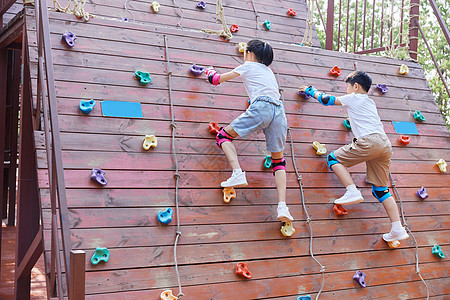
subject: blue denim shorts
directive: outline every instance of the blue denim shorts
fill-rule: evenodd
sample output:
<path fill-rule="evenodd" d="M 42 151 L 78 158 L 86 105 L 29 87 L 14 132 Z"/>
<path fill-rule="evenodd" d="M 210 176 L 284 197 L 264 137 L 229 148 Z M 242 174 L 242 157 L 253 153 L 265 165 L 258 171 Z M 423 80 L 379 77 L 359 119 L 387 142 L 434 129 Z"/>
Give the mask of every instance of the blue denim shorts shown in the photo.
<path fill-rule="evenodd" d="M 287 121 L 283 105 L 281 101 L 275 101 L 269 97 L 262 96 L 255 99 L 244 113 L 239 116 L 230 124 L 236 133 L 243 138 L 247 138 L 250 134 L 259 130 L 263 130 L 266 142 L 266 149 L 271 152 L 279 152 L 284 150 L 285 146 L 287 131 Z"/>

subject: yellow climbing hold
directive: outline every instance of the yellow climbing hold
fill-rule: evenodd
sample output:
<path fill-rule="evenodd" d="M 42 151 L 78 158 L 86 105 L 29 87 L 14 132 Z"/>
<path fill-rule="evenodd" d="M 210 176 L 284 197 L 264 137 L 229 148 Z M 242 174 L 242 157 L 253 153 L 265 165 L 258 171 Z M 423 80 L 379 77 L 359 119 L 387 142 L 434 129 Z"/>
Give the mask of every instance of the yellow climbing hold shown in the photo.
<path fill-rule="evenodd" d="M 316 151 L 317 156 L 318 155 L 322 155 L 326 153 L 327 151 L 325 144 L 322 144 L 317 141 L 314 141 L 313 143 L 313 147 Z"/>
<path fill-rule="evenodd" d="M 240 42 L 238 46 L 239 52 L 243 53 L 245 50 L 247 45 L 248 44 L 244 42 Z"/>
<path fill-rule="evenodd" d="M 152 147 L 156 147 L 157 145 L 157 139 L 155 135 L 145 135 L 144 142 L 143 141 L 143 146 L 144 150 L 148 150 Z"/>
<path fill-rule="evenodd" d="M 224 195 L 224 199 L 223 197 L 225 203 L 229 203 L 230 202 L 232 198 L 236 198 L 236 193 L 233 187 L 225 187 L 223 190 Z"/>
<path fill-rule="evenodd" d="M 280 230 L 283 235 L 288 237 L 292 236 L 295 232 L 295 230 L 293 226 L 292 222 L 286 222 L 281 228 L 281 230 Z"/>
<path fill-rule="evenodd" d="M 158 12 L 160 7 L 160 5 L 157 1 L 153 1 L 151 5 L 151 6 L 154 11 L 154 12 Z"/>
<path fill-rule="evenodd" d="M 408 74 L 409 70 L 408 66 L 407 66 L 404 64 L 402 64 L 399 69 L 399 74 L 404 75 Z"/>
<path fill-rule="evenodd" d="M 447 171 L 446 166 L 447 168 L 447 164 L 444 159 L 440 159 L 436 164 L 437 164 L 441 172 L 443 172 L 443 173 Z"/>
<path fill-rule="evenodd" d="M 392 248 L 396 248 L 400 246 L 400 242 L 398 241 L 391 241 L 393 242 L 388 242 L 389 247 Z"/>

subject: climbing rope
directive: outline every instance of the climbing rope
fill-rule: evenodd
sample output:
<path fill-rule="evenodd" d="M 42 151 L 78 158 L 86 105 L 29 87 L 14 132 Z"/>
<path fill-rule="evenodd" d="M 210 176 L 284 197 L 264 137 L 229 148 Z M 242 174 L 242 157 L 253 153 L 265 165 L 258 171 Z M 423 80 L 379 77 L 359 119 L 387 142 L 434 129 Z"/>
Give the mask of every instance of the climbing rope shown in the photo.
<path fill-rule="evenodd" d="M 309 253 L 312 258 L 320 267 L 320 272 L 322 275 L 321 285 L 320 289 L 317 294 L 315 300 L 318 300 L 320 295 L 323 290 L 324 286 L 324 274 L 327 268 L 319 262 L 316 258 L 313 252 L 313 232 L 311 224 L 311 219 L 309 215 L 308 211 L 306 207 L 302 181 L 302 176 L 299 174 L 295 159 L 295 154 L 293 140 L 290 126 L 288 129 L 289 139 L 290 145 L 291 155 L 295 172 L 297 177 L 297 181 L 300 189 L 300 193 L 302 202 L 302 207 L 306 216 L 306 220 L 305 221 L 308 226 L 308 230 L 310 235 Z M 274 62 L 276 69 L 276 77 L 282 102 L 284 103 L 285 101 L 283 90 L 281 87 L 279 79 L 280 75 L 279 74 L 277 62 L 274 57 Z"/>
<path fill-rule="evenodd" d="M 256 19 L 256 27 L 258 35 L 261 37 L 262 30 L 261 29 L 259 25 L 259 21 L 260 15 L 257 10 L 255 5 L 254 0 L 252 0 L 252 6 L 255 13 Z"/>
<path fill-rule="evenodd" d="M 180 19 L 177 24 L 178 27 L 183 28 L 183 26 L 181 24 L 183 20 L 184 16 L 184 15 L 183 11 L 181 7 L 176 1 L 177 0 L 173 0 L 173 3 L 176 5 L 180 12 L 179 17 L 180 15 Z"/>
<path fill-rule="evenodd" d="M 401 198 L 398 191 L 396 187 L 396 183 L 393 177 L 391 172 L 389 172 L 390 180 L 391 180 L 391 184 L 394 190 L 395 195 L 398 200 L 400 204 L 401 216 L 403 224 L 403 225 L 413 239 L 415 247 L 415 264 L 416 272 L 425 286 L 426 287 L 427 295 L 427 300 L 429 299 L 429 289 L 428 285 L 420 273 L 419 264 L 418 244 L 412 232 L 407 225 L 405 217 L 404 210 Z"/>
<path fill-rule="evenodd" d="M 84 6 L 85 8 L 86 0 L 70 0 L 68 1 L 68 5 L 66 7 L 62 7 L 58 0 L 53 0 L 53 7 L 56 11 L 73 14 L 77 17 L 79 18 L 83 18 L 86 22 L 89 21 L 90 17 L 95 17 L 95 16 L 85 11 Z M 72 4 L 73 1 L 73 8 L 74 9 L 70 10 L 70 7 Z"/>
<path fill-rule="evenodd" d="M 308 10 L 306 22 L 306 27 L 304 36 L 300 44 L 303 46 L 312 46 L 312 37 L 314 20 L 313 11 L 314 6 L 313 1 L 314 0 L 306 0 Z"/>
<path fill-rule="evenodd" d="M 172 73 L 170 69 L 170 62 L 168 52 L 168 44 L 167 37 L 168 36 L 164 35 L 164 39 L 166 62 L 166 67 L 168 75 L 168 82 L 169 96 L 171 116 L 171 124 L 170 122 L 171 132 L 172 150 L 173 158 L 175 165 L 175 172 L 174 176 L 175 180 L 175 194 L 176 214 L 177 224 L 176 231 L 176 235 L 174 245 L 174 257 L 175 269 L 177 277 L 178 283 L 179 292 L 176 299 L 180 299 L 184 295 L 182 292 L 181 281 L 178 267 L 177 256 L 177 251 L 176 253 L 179 237 L 182 235 L 180 227 L 179 214 L 179 202 L 178 191 L 180 175 L 178 174 L 179 169 L 176 151 L 175 144 L 175 132 L 177 126 L 175 122 L 172 93 L 172 83 L 171 85 L 172 77 Z"/>
<path fill-rule="evenodd" d="M 224 12 L 224 9 L 222 4 L 222 0 L 217 0 L 216 11 L 216 22 L 220 21 L 222 25 L 223 29 L 219 30 L 201 29 L 201 31 L 206 32 L 204 33 L 216 34 L 230 40 L 233 36 L 231 32 L 226 23 Z"/>
<path fill-rule="evenodd" d="M 133 20 L 133 22 L 135 21 L 135 17 L 133 13 L 128 9 L 127 5 L 129 0 L 125 0 L 124 4 L 123 5 L 125 10 L 132 16 Z"/>

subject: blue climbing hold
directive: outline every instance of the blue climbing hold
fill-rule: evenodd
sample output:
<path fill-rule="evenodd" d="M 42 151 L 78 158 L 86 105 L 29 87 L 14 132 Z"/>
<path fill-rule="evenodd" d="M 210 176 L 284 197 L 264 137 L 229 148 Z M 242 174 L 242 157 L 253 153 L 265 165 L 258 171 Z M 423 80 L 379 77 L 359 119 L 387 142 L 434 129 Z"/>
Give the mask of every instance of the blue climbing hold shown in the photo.
<path fill-rule="evenodd" d="M 88 114 L 91 112 L 96 104 L 96 101 L 92 99 L 90 100 L 81 100 L 79 106 L 79 108 L 83 113 Z"/>
<path fill-rule="evenodd" d="M 160 222 L 165 224 L 169 224 L 172 220 L 173 212 L 172 208 L 167 208 L 167 209 L 163 211 L 159 211 L 157 217 Z"/>
<path fill-rule="evenodd" d="M 271 156 L 269 155 L 267 155 L 264 162 L 264 168 L 268 169 L 270 168 L 272 163 Z"/>
<path fill-rule="evenodd" d="M 108 249 L 107 248 L 103 248 L 97 247 L 91 259 L 91 263 L 96 266 L 99 262 L 104 261 L 105 263 L 108 262 L 108 261 L 110 257 L 110 253 Z"/>
<path fill-rule="evenodd" d="M 300 296 L 296 299 L 299 300 L 312 300 L 311 296 L 309 295 L 305 295 L 307 296 Z"/>
<path fill-rule="evenodd" d="M 432 254 L 436 255 L 437 256 L 438 256 L 443 259 L 444 257 L 445 259 L 445 254 L 443 253 L 442 248 L 438 245 L 434 245 L 432 249 Z"/>

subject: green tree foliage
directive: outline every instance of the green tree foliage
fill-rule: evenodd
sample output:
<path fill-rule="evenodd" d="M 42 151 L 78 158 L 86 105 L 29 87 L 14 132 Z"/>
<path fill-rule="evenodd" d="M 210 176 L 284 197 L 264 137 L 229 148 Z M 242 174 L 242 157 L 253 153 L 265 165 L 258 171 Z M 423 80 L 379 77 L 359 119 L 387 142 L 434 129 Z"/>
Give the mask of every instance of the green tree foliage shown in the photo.
<path fill-rule="evenodd" d="M 403 10 L 402 6 L 402 0 L 353 0 L 349 1 L 335 0 L 333 47 L 335 51 L 348 52 L 355 52 L 385 46 L 407 43 L 408 37 L 409 9 L 409 0 L 403 0 Z M 448 87 L 450 87 L 450 48 L 433 12 L 428 0 L 422 0 L 420 4 L 419 22 Z M 422 65 L 428 82 L 449 129 L 450 129 L 450 102 L 449 97 L 434 65 L 428 50 L 424 42 L 423 37 L 419 35 L 418 62 Z M 318 0 L 314 6 L 315 22 L 317 32 L 322 48 L 325 48 L 325 35 L 324 24 L 326 24 L 327 8 L 328 1 Z M 408 59 L 409 55 L 406 46 L 402 47 L 391 47 L 387 50 L 370 54 L 377 56 L 387 56 L 402 59 Z M 450 2 L 446 0 L 435 0 L 446 25 L 450 29 Z M 366 10 L 366 17 L 363 16 Z"/>

